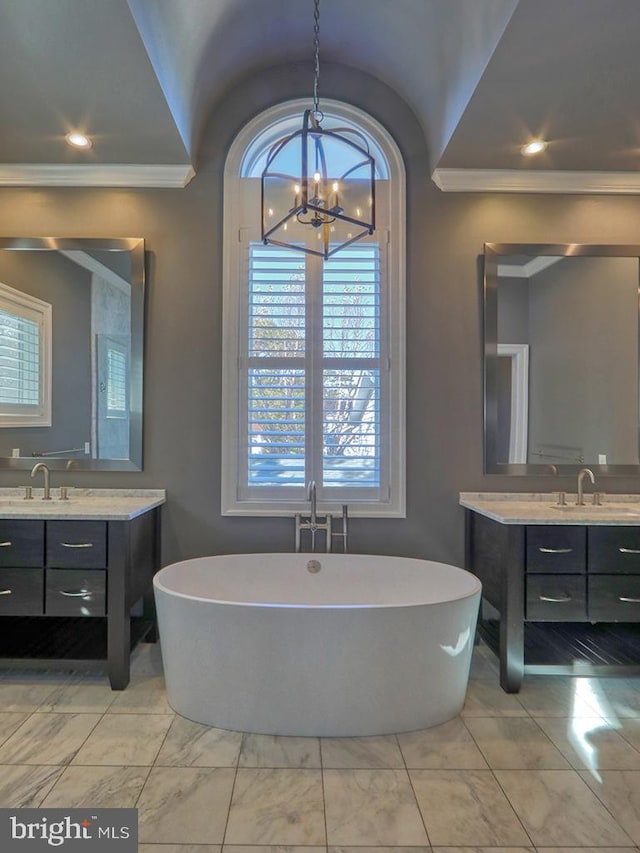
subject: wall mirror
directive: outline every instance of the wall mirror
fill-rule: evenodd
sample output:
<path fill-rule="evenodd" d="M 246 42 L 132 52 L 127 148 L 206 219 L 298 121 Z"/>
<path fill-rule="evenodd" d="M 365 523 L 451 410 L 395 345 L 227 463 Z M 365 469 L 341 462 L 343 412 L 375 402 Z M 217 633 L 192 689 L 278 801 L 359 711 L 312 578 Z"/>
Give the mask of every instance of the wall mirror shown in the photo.
<path fill-rule="evenodd" d="M 142 470 L 143 333 L 144 321 L 144 241 L 138 238 L 0 238 L 0 468 L 29 468 L 37 461 L 43 461 L 53 469 L 73 468 L 91 470 Z"/>
<path fill-rule="evenodd" d="M 586 465 L 603 474 L 640 475 L 639 440 L 639 313 L 640 245 L 537 244 L 484 244 L 484 317 L 485 473 L 528 475 L 551 473 L 571 473 Z"/>

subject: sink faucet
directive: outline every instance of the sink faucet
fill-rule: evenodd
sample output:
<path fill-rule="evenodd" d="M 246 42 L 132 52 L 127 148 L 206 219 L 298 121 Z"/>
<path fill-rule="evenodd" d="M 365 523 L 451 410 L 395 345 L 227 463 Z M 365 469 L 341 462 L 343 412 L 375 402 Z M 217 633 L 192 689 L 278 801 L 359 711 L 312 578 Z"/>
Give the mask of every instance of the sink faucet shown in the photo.
<path fill-rule="evenodd" d="M 46 464 L 42 462 L 39 462 L 34 465 L 31 471 L 31 477 L 34 478 L 37 473 L 41 471 L 43 472 L 44 480 L 44 487 L 43 500 L 51 500 L 50 491 L 50 471 Z"/>
<path fill-rule="evenodd" d="M 578 472 L 577 479 L 577 505 L 582 506 L 584 505 L 583 487 L 583 481 L 586 475 L 589 477 L 592 484 L 595 485 L 595 477 L 591 469 L 587 468 L 583 468 Z"/>

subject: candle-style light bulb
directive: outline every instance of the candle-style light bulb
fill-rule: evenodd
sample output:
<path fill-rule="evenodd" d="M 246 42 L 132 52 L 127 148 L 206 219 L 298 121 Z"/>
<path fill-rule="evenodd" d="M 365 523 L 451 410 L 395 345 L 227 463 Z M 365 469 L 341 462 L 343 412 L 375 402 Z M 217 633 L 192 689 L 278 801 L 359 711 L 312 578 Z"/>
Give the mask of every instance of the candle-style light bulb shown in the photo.
<path fill-rule="evenodd" d="M 300 198 L 301 186 L 297 182 L 294 186 L 294 208 L 297 208 L 300 204 Z"/>
<path fill-rule="evenodd" d="M 343 212 L 343 208 L 340 206 L 339 193 L 339 181 L 334 181 L 332 185 L 333 194 L 333 198 L 330 210 L 335 214 L 339 214 Z"/>

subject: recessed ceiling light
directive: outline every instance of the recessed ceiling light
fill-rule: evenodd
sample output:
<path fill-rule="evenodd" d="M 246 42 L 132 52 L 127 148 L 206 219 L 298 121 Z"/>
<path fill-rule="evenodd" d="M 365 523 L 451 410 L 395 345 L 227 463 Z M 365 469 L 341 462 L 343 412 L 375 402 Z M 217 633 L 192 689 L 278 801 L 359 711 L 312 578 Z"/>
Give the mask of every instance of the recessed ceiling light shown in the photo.
<path fill-rule="evenodd" d="M 543 140 L 539 139 L 535 139 L 524 145 L 521 149 L 521 153 L 525 156 L 531 156 L 539 153 L 545 150 L 548 144 Z"/>
<path fill-rule="evenodd" d="M 89 149 L 92 145 L 92 140 L 87 136 L 78 132 L 71 132 L 65 135 L 66 142 L 73 147 L 81 149 Z"/>

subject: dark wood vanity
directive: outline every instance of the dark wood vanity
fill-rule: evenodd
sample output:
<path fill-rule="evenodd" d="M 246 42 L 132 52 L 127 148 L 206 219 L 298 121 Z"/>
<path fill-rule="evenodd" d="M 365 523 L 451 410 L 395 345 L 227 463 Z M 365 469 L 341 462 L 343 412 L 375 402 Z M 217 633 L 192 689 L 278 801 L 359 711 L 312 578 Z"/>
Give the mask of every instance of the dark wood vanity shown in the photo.
<path fill-rule="evenodd" d="M 128 683 L 130 651 L 140 639 L 155 640 L 155 614 L 152 597 L 152 578 L 160 566 L 160 505 L 165 499 L 156 492 L 156 499 L 139 497 L 134 508 L 100 507 L 105 498 L 94 497 L 76 511 L 80 517 L 73 517 L 73 507 L 58 507 L 59 517 L 54 502 L 44 510 L 35 500 L 32 514 L 45 517 L 10 517 L 0 509 L 0 665 L 86 667 L 106 665 L 112 689 L 124 689 Z"/>
<path fill-rule="evenodd" d="M 535 517 L 544 515 L 540 502 L 533 504 L 529 521 L 520 518 L 514 522 L 499 512 L 488 510 L 497 517 L 485 515 L 481 502 L 465 501 L 460 497 L 466 508 L 466 567 L 479 577 L 483 585 L 483 601 L 479 624 L 479 633 L 499 655 L 501 685 L 508 692 L 518 692 L 525 673 L 616 674 L 640 674 L 640 519 L 621 513 L 622 522 L 616 521 L 613 510 L 606 509 L 603 518 L 611 518 L 611 522 L 584 523 L 579 516 L 547 524 Z"/>

